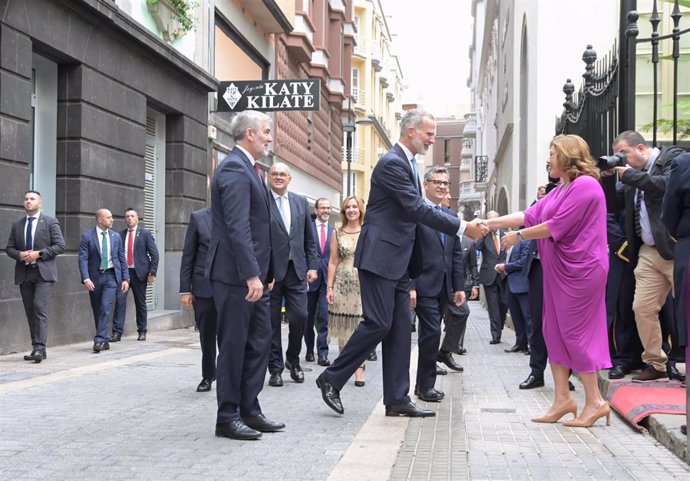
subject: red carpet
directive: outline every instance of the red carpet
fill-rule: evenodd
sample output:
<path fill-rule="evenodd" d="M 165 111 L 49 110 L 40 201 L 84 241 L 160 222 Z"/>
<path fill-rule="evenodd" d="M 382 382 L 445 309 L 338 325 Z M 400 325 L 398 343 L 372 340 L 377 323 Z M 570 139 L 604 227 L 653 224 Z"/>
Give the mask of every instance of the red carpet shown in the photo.
<path fill-rule="evenodd" d="M 643 427 L 638 424 L 651 414 L 671 414 L 686 415 L 686 389 L 675 382 L 652 382 L 643 384 L 624 381 L 612 381 L 609 385 L 607 397 L 611 406 L 637 429 L 642 431 Z"/>

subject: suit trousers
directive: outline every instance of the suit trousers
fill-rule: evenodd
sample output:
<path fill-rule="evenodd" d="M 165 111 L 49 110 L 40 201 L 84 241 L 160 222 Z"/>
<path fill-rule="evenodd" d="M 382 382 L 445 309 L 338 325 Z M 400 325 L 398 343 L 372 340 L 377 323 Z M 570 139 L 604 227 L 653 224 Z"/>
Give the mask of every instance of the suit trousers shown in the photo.
<path fill-rule="evenodd" d="M 638 263 L 634 271 L 636 284 L 633 306 L 638 332 L 644 348 L 642 355 L 642 361 L 659 371 L 666 372 L 667 355 L 662 348 L 662 336 L 659 313 L 673 287 L 673 261 L 662 258 L 656 248 L 643 244 L 640 249 L 638 257 Z"/>
<path fill-rule="evenodd" d="M 123 293 L 119 289 L 117 295 L 113 320 L 113 333 L 123 334 L 126 316 L 127 296 L 131 291 L 135 302 L 137 331 L 147 333 L 147 310 L 146 295 L 147 283 L 146 279 L 142 281 L 138 279 L 135 269 L 129 268 L 130 287 L 127 293 Z"/>
<path fill-rule="evenodd" d="M 326 282 L 322 281 L 317 290 L 309 291 L 307 295 L 308 301 L 308 313 L 304 336 L 305 343 L 307 352 L 314 353 L 314 343 L 316 342 L 317 356 L 326 358 L 328 355 L 328 307 L 326 299 Z M 314 328 L 316 328 L 316 339 L 315 338 Z"/>
<path fill-rule="evenodd" d="M 467 300 L 461 306 L 457 306 L 452 302 L 448 302 L 444 314 L 445 335 L 440 350 L 451 353 L 458 353 L 460 349 L 464 346 L 464 338 L 466 330 L 467 322 L 470 312 Z M 469 294 L 466 293 L 466 300 L 469 299 Z"/>
<path fill-rule="evenodd" d="M 50 281 L 45 281 L 41 276 L 38 268 L 35 264 L 34 266 L 23 266 L 26 270 L 24 280 L 20 285 L 20 291 L 29 327 L 32 345 L 34 349 L 45 350 L 47 339 L 48 302 L 51 294 L 54 282 Z"/>
<path fill-rule="evenodd" d="M 530 350 L 530 358 L 529 363 L 531 370 L 531 375 L 538 379 L 543 379 L 544 373 L 546 367 L 548 355 L 542 330 L 543 322 L 543 272 L 541 264 L 538 259 L 533 259 L 528 278 L 529 286 L 528 295 L 532 317 L 532 334 L 529 340 Z"/>
<path fill-rule="evenodd" d="M 289 324 L 288 347 L 285 354 L 285 359 L 293 364 L 299 364 L 299 357 L 307 319 L 307 282 L 298 278 L 292 261 L 290 261 L 285 276 L 282 281 L 275 283 L 270 293 L 270 312 L 272 332 L 271 350 L 268 363 L 268 369 L 271 373 L 283 371 L 284 367 L 282 352 L 281 317 L 282 302 L 285 301 L 286 317 Z"/>
<path fill-rule="evenodd" d="M 380 342 L 382 343 L 382 367 L 383 373 L 384 405 L 389 406 L 410 402 L 409 391 L 409 370 L 411 343 L 410 296 L 410 279 L 390 280 L 359 268 L 358 273 L 360 283 L 363 312 L 363 318 L 340 354 L 323 374 L 325 380 L 340 390 Z"/>
<path fill-rule="evenodd" d="M 202 378 L 207 379 L 215 379 L 216 375 L 216 341 L 217 319 L 217 312 L 213 298 L 204 298 L 194 296 L 193 303 L 195 321 L 198 328 L 202 355 Z"/>
<path fill-rule="evenodd" d="M 484 285 L 484 289 L 489 317 L 490 325 L 490 331 L 492 339 L 501 339 L 503 327 L 504 327 L 507 307 L 504 301 L 505 295 L 502 291 L 505 287 L 502 283 L 501 277 L 497 275 L 493 283 L 489 285 Z"/>
<path fill-rule="evenodd" d="M 642 367 L 641 356 L 643 349 L 637 330 L 634 313 L 632 307 L 635 285 L 633 270 L 630 263 L 624 261 L 613 254 L 610 259 L 607 283 L 607 314 L 609 334 L 609 344 L 613 366 L 622 366 L 628 369 L 637 369 Z"/>
<path fill-rule="evenodd" d="M 98 281 L 94 283 L 95 289 L 89 292 L 90 299 L 95 322 L 96 334 L 94 338 L 94 343 L 103 343 L 109 341 L 108 330 L 109 319 L 113 303 L 120 288 L 115 275 L 114 271 L 108 271 L 100 274 Z"/>
<path fill-rule="evenodd" d="M 243 417 L 253 417 L 262 413 L 258 397 L 263 388 L 272 334 L 270 320 L 269 293 L 266 287 L 261 298 L 254 303 L 244 300 L 249 290 L 246 286 L 229 285 L 216 281 L 212 281 L 213 297 L 217 313 L 217 331 L 218 353 L 216 372 L 218 409 L 217 416 L 217 424 L 225 424 Z"/>
<path fill-rule="evenodd" d="M 434 388 L 436 379 L 436 365 L 441 335 L 441 317 L 448 303 L 444 288 L 444 293 L 436 297 L 418 297 L 415 310 L 419 322 L 418 335 L 418 362 L 416 382 L 416 388 L 423 389 Z"/>
<path fill-rule="evenodd" d="M 508 292 L 509 307 L 516 336 L 516 345 L 522 347 L 527 347 L 531 336 L 532 326 L 531 312 L 529 302 L 528 293 L 522 293 L 516 294 Z"/>

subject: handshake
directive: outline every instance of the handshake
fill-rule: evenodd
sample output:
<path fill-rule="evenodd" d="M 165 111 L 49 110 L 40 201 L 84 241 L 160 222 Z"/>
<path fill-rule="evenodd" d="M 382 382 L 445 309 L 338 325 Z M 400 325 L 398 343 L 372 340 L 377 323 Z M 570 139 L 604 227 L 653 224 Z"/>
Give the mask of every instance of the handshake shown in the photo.
<path fill-rule="evenodd" d="M 466 223 L 465 234 L 466 235 L 471 238 L 476 240 L 484 237 L 490 233 L 490 228 L 489 223 L 492 221 L 478 218 L 476 218 L 470 222 Z"/>

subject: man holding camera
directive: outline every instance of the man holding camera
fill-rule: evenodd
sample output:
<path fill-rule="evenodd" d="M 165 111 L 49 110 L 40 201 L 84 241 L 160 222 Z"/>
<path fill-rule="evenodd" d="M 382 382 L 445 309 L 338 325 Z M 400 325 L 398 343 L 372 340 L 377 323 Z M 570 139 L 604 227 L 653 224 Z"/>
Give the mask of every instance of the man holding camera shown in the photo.
<path fill-rule="evenodd" d="M 618 135 L 612 144 L 616 156 L 600 159 L 600 168 L 609 167 L 606 175 L 619 174 L 617 189 L 620 198 L 624 199 L 626 206 L 624 223 L 636 284 L 633 305 L 638 332 L 644 348 L 642 359 L 646 366 L 639 375 L 633 377 L 633 381 L 642 382 L 668 378 L 666 366 L 667 356 L 662 347 L 662 336 L 659 313 L 673 285 L 673 254 L 675 241 L 671 238 L 661 220 L 662 203 L 668 180 L 672 160 L 684 151 L 674 146 L 659 149 L 650 147 L 642 135 L 635 131 L 625 131 Z M 608 165 L 604 164 L 603 160 L 609 160 Z"/>

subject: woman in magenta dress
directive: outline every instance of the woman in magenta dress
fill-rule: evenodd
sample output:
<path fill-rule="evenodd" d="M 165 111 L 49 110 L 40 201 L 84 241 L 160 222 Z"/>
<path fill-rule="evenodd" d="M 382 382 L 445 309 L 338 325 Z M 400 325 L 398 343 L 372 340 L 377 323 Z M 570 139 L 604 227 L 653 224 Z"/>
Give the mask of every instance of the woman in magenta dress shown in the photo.
<path fill-rule="evenodd" d="M 508 228 L 525 225 L 524 229 L 507 233 L 503 238 L 503 248 L 507 248 L 523 239 L 537 239 L 544 276 L 543 332 L 555 386 L 555 400 L 545 415 L 531 419 L 535 422 L 556 422 L 569 412 L 577 417 L 563 424 L 570 426 L 588 427 L 605 415 L 608 425 L 610 421 L 610 408 L 602 396 L 598 386 L 597 371 L 611 366 L 608 343 L 605 298 L 608 264 L 605 196 L 598 181 L 599 173 L 585 141 L 577 135 L 560 135 L 551 142 L 549 163 L 550 175 L 561 179 L 561 185 L 527 210 L 486 221 L 490 227 Z M 577 402 L 571 397 L 568 385 L 568 378 L 571 369 L 579 374 L 585 390 L 585 405 L 577 416 Z"/>

